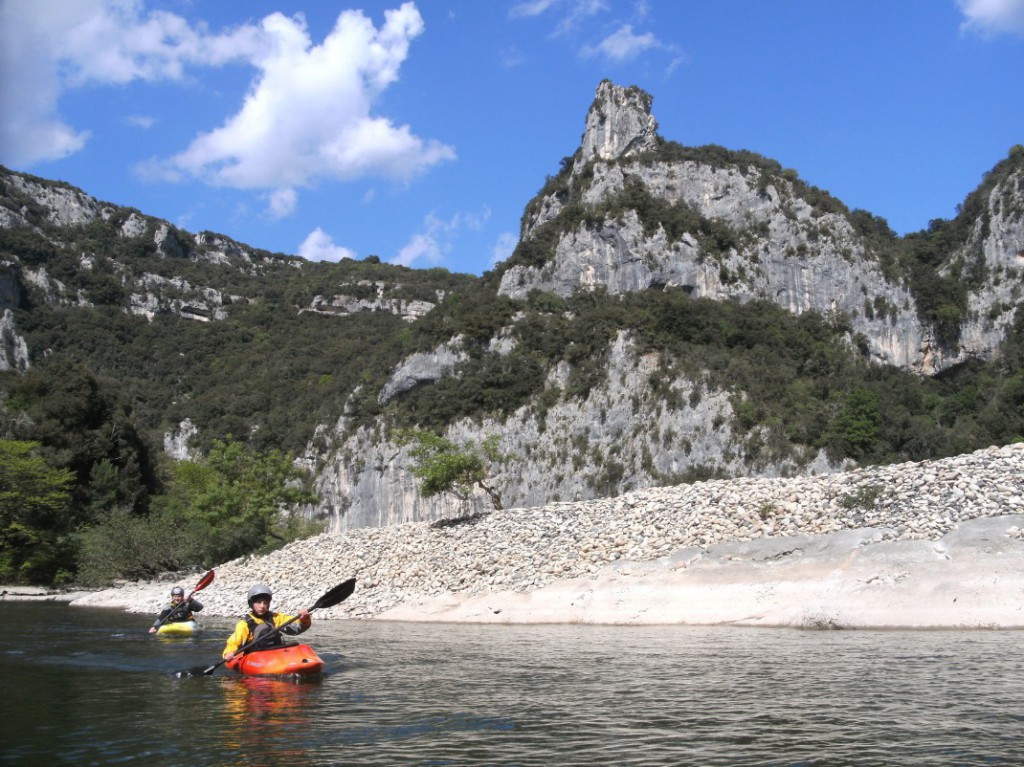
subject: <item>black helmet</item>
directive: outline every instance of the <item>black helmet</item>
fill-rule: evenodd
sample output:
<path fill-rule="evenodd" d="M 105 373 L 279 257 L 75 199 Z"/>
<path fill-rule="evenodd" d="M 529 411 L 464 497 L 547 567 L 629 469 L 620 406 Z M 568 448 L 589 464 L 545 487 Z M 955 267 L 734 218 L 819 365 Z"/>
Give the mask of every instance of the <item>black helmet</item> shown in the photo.
<path fill-rule="evenodd" d="M 171 591 L 171 596 L 179 596 L 184 597 L 185 592 L 183 588 L 179 586 L 174 586 Z"/>
<path fill-rule="evenodd" d="M 248 604 L 251 608 L 256 597 L 261 596 L 265 596 L 272 599 L 272 592 L 270 588 L 264 584 L 260 584 L 253 585 L 250 589 L 247 596 Z"/>

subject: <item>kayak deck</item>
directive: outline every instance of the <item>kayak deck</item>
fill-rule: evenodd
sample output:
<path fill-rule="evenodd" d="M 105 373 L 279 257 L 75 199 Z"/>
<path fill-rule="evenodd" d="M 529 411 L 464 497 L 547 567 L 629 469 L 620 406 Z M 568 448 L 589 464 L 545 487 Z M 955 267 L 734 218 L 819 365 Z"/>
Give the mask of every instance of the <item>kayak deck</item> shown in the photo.
<path fill-rule="evenodd" d="M 157 630 L 157 635 L 172 636 L 190 636 L 202 630 L 195 620 L 191 621 L 182 621 L 167 623 L 160 626 Z"/>
<path fill-rule="evenodd" d="M 268 675 L 287 675 L 291 674 L 306 675 L 321 672 L 324 662 L 308 644 L 288 644 L 280 647 L 246 653 L 227 662 L 227 667 L 245 674 Z"/>

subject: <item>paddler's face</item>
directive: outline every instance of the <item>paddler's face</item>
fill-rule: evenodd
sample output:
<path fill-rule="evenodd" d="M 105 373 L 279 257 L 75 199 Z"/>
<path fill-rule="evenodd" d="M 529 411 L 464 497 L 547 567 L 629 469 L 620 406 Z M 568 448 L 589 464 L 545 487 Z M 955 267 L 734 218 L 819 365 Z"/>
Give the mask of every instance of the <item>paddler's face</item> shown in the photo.
<path fill-rule="evenodd" d="M 270 603 L 270 597 L 261 596 L 254 599 L 252 603 L 252 608 L 255 615 L 260 616 L 266 614 L 269 609 Z"/>

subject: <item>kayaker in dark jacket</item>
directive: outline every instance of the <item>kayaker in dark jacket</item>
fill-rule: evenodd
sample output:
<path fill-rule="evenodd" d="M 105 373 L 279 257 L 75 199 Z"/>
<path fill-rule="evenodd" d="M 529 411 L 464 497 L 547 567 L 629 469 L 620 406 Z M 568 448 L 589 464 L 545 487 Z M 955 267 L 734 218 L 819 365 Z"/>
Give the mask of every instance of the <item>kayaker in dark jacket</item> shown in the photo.
<path fill-rule="evenodd" d="M 186 603 L 184 589 L 178 585 L 171 589 L 171 603 L 160 612 L 150 629 L 148 633 L 156 633 L 159 627 L 167 623 L 185 622 L 194 620 L 194 613 L 203 610 L 203 605 L 191 596 Z"/>
<path fill-rule="evenodd" d="M 233 633 L 228 639 L 222 655 L 224 660 L 231 660 L 240 647 L 270 632 L 274 629 L 293 620 L 293 616 L 281 613 L 276 613 L 270 610 L 272 595 L 270 588 L 263 584 L 255 584 L 248 592 L 249 613 L 238 622 Z M 285 627 L 265 644 L 261 644 L 258 649 L 277 646 L 282 643 L 281 634 L 297 635 L 307 630 L 311 624 L 311 615 L 307 609 L 303 608 L 298 611 L 298 620 Z"/>

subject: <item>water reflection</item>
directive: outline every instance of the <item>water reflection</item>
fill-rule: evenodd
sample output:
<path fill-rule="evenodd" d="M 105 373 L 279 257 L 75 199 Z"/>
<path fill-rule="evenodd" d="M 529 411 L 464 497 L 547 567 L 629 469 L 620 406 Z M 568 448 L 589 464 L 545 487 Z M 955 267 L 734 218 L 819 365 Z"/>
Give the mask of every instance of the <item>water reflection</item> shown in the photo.
<path fill-rule="evenodd" d="M 223 699 L 223 709 L 226 725 L 223 729 L 223 743 L 228 750 L 260 755 L 264 760 L 301 765 L 313 763 L 303 744 L 303 735 L 311 732 L 314 728 L 313 716 L 317 708 L 322 677 L 318 675 L 303 677 L 281 677 L 236 675 L 221 677 L 219 686 Z"/>

